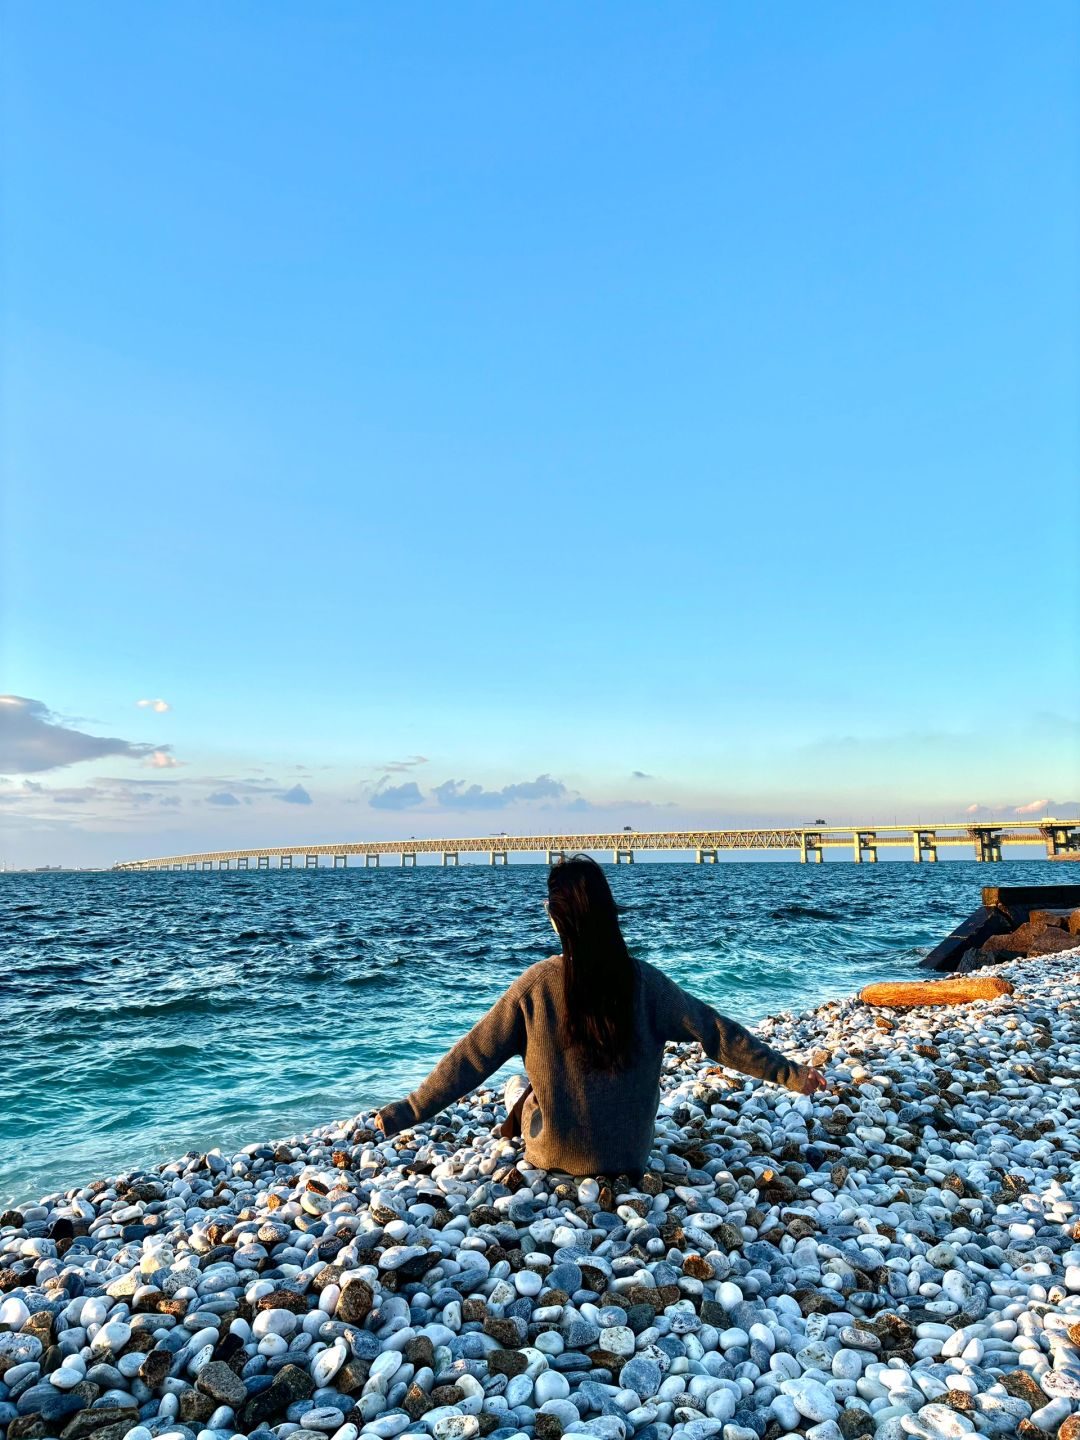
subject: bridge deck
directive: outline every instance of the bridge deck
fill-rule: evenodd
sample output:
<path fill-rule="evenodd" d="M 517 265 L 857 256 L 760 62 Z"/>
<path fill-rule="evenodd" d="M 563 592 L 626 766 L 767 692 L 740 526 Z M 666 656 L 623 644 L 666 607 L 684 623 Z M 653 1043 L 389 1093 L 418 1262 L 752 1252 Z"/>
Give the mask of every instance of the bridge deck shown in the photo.
<path fill-rule="evenodd" d="M 850 849 L 873 852 L 882 847 L 914 848 L 916 835 L 924 837 L 927 851 L 947 846 L 1043 845 L 1051 855 L 1080 845 L 1080 822 L 1042 820 L 993 825 L 954 822 L 830 827 L 799 827 L 743 830 L 659 831 L 627 831 L 523 836 L 503 834 L 482 837 L 430 838 L 259 846 L 123 861 L 113 867 L 120 870 L 141 870 L 290 857 L 408 856 L 486 853 L 494 857 L 518 853 L 544 854 L 606 851 L 627 856 L 654 851 L 683 851 L 709 854 L 720 850 L 749 851 Z"/>

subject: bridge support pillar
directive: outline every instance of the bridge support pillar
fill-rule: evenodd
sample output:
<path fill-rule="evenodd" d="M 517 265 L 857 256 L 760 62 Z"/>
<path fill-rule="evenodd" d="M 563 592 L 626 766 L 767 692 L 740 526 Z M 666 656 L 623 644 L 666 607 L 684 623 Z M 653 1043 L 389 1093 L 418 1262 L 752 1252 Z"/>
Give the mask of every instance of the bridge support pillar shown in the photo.
<path fill-rule="evenodd" d="M 319 858 L 318 854 L 312 854 L 308 853 L 305 858 L 305 868 L 318 868 L 319 864 Z"/>
<path fill-rule="evenodd" d="M 1043 827 L 1042 831 L 1046 844 L 1046 852 L 1048 859 L 1058 855 L 1076 853 L 1080 848 L 1080 827 L 1073 825 L 1051 825 Z"/>
<path fill-rule="evenodd" d="M 493 850 L 489 854 L 489 862 L 491 866 L 501 865 L 505 866 L 508 862 L 508 852 L 504 850 Z"/>
<path fill-rule="evenodd" d="M 632 849 L 625 848 L 616 848 L 613 852 L 613 863 L 618 864 L 624 863 L 632 864 L 634 861 L 634 853 Z"/>
<path fill-rule="evenodd" d="M 824 858 L 820 835 L 816 833 L 801 832 L 799 845 L 800 855 L 800 863 L 822 863 Z"/>
<path fill-rule="evenodd" d="M 546 852 L 546 863 L 550 866 L 565 859 L 565 852 L 560 849 L 548 849 Z"/>
<path fill-rule="evenodd" d="M 717 853 L 715 849 L 710 849 L 698 848 L 696 854 L 696 864 L 713 864 L 717 863 Z"/>
<path fill-rule="evenodd" d="M 380 857 L 378 853 L 365 853 L 364 858 L 364 868 L 374 867 L 379 869 Z"/>
<path fill-rule="evenodd" d="M 227 860 L 220 860 L 218 863 L 218 870 L 228 870 L 230 867 L 230 862 Z"/>
<path fill-rule="evenodd" d="M 855 863 L 863 863 L 864 853 L 869 863 L 876 863 L 878 858 L 876 836 L 873 832 L 865 832 L 855 831 L 853 838 L 853 856 Z"/>
<path fill-rule="evenodd" d="M 256 868 L 259 870 L 270 869 L 270 855 L 261 855 L 257 857 Z"/>
<path fill-rule="evenodd" d="M 417 862 L 417 852 L 408 852 L 402 851 L 400 858 L 400 863 L 402 867 L 409 866 L 415 869 Z"/>
<path fill-rule="evenodd" d="M 1002 857 L 1001 849 L 1000 832 L 994 830 L 979 828 L 974 832 L 975 852 L 975 860 L 982 863 L 991 863 L 1000 862 Z"/>
<path fill-rule="evenodd" d="M 913 858 L 916 863 L 921 863 L 925 860 L 932 863 L 938 861 L 938 852 L 936 835 L 935 831 L 915 829 L 913 833 Z"/>
<path fill-rule="evenodd" d="M 293 865 L 293 857 L 290 853 L 289 855 L 281 855 L 279 858 L 279 869 L 291 869 Z"/>
<path fill-rule="evenodd" d="M 333 868 L 347 868 L 348 862 L 348 856 L 343 854 L 344 855 L 333 855 Z"/>
<path fill-rule="evenodd" d="M 451 865 L 455 867 L 459 865 L 459 856 L 458 852 L 443 851 L 442 854 L 442 863 L 443 867 Z"/>
<path fill-rule="evenodd" d="M 247 870 L 249 867 L 249 857 L 245 856 L 237 858 L 236 866 L 238 870 Z"/>
<path fill-rule="evenodd" d="M 213 861 L 203 861 L 200 868 L 204 871 L 213 871 Z"/>

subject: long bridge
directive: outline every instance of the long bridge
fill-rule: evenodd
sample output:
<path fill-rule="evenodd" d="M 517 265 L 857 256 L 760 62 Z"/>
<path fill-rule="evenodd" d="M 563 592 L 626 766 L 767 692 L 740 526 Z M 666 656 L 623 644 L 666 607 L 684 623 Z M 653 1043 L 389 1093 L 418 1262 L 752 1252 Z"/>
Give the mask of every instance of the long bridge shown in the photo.
<path fill-rule="evenodd" d="M 856 863 L 876 863 L 880 848 L 906 848 L 915 862 L 936 862 L 940 847 L 972 847 L 976 861 L 1000 862 L 1004 845 L 1041 846 L 1049 858 L 1080 856 L 1080 822 L 1045 819 L 994 823 L 951 823 L 850 826 L 809 826 L 750 830 L 634 831 L 519 836 L 506 834 L 452 839 L 419 838 L 243 848 L 122 861 L 112 868 L 119 871 L 269 869 L 274 859 L 280 869 L 291 869 L 299 858 L 305 868 L 317 868 L 325 858 L 336 868 L 347 866 L 351 857 L 363 857 L 364 866 L 378 866 L 383 857 L 397 856 L 401 866 L 416 865 L 420 855 L 441 855 L 442 866 L 458 865 L 463 854 L 486 854 L 491 865 L 507 864 L 511 854 L 543 854 L 548 864 L 573 853 L 611 853 L 613 863 L 632 863 L 637 855 L 659 851 L 692 853 L 698 863 L 715 863 L 720 851 L 797 851 L 801 863 L 822 863 L 827 849 L 847 850 Z"/>

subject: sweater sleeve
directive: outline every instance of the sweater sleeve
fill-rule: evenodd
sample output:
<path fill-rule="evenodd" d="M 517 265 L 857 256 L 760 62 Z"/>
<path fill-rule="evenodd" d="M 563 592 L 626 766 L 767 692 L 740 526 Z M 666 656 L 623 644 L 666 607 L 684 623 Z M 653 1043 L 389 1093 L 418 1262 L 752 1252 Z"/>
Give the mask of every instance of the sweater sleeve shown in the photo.
<path fill-rule="evenodd" d="M 519 987 L 515 984 L 495 1004 L 448 1053 L 425 1079 L 405 1100 L 386 1106 L 380 1112 L 388 1135 L 428 1119 L 469 1092 L 515 1055 L 524 1054 L 526 1034 L 524 1016 L 519 996 Z"/>
<path fill-rule="evenodd" d="M 653 969 L 656 1022 L 663 1040 L 697 1040 L 707 1055 L 726 1067 L 757 1078 L 765 1079 L 792 1089 L 800 1090 L 807 1068 L 790 1060 L 756 1037 L 751 1032 L 685 991 L 661 972 Z"/>

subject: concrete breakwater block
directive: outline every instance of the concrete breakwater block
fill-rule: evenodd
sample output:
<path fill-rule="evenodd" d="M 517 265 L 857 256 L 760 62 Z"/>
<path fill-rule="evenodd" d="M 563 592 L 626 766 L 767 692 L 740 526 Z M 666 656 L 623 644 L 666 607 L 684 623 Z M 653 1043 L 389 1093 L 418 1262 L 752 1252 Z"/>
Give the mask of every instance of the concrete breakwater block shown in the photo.
<path fill-rule="evenodd" d="M 1012 983 L 1000 977 L 972 975 L 935 981 L 919 982 L 882 982 L 869 985 L 860 992 L 860 999 L 868 1005 L 900 1008 L 929 1005 L 953 1005 L 978 1000 L 994 999 L 1000 996 L 1013 994 L 1015 988 Z"/>
<path fill-rule="evenodd" d="M 1053 885 L 1045 886 L 983 886 L 982 904 L 919 962 L 920 967 L 941 972 L 966 974 L 984 965 L 1005 963 L 1014 958 L 1049 955 L 1080 947 L 1080 885 Z"/>

